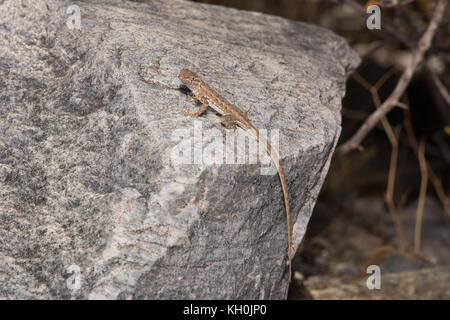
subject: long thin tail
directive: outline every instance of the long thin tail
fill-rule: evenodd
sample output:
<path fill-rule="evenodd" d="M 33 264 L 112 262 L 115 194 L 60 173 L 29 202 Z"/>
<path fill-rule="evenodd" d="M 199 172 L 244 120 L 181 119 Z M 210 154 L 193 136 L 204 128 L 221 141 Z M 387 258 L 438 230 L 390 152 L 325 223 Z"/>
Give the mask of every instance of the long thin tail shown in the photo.
<path fill-rule="evenodd" d="M 292 276 L 292 259 L 291 255 L 292 239 L 291 223 L 290 214 L 290 207 L 288 195 L 287 184 L 286 184 L 284 172 L 279 160 L 279 156 L 276 150 L 271 147 L 270 143 L 266 140 L 260 135 L 258 130 L 256 129 L 249 129 L 248 132 L 255 137 L 260 144 L 264 147 L 274 163 L 277 169 L 281 183 L 284 199 L 287 220 L 288 238 L 288 248 L 289 270 L 289 280 Z"/>

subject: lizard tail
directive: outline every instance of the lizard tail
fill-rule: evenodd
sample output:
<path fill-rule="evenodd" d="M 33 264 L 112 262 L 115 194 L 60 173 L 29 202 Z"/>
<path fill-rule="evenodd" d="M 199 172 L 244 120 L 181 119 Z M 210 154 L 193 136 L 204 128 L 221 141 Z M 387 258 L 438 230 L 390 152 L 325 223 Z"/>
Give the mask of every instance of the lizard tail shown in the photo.
<path fill-rule="evenodd" d="M 276 150 L 272 149 L 270 143 L 262 137 L 257 129 L 249 130 L 259 143 L 263 145 L 269 155 L 274 163 L 277 169 L 279 176 L 282 188 L 284 199 L 287 220 L 288 238 L 288 242 L 289 276 L 290 280 L 292 276 L 292 255 L 291 251 L 292 243 L 292 233 L 291 229 L 290 208 L 287 186 L 285 179 L 284 171 L 281 165 L 280 166 L 279 156 Z"/>
<path fill-rule="evenodd" d="M 274 153 L 272 150 L 270 155 L 276 166 L 278 170 L 279 175 L 282 187 L 286 212 L 287 219 L 288 239 L 288 248 L 289 270 L 289 279 L 291 279 L 292 275 L 292 247 L 292 234 L 290 214 L 290 206 L 289 202 L 288 195 L 287 185 L 286 185 L 284 172 L 279 162 L 278 155 L 276 161 L 274 158 Z"/>

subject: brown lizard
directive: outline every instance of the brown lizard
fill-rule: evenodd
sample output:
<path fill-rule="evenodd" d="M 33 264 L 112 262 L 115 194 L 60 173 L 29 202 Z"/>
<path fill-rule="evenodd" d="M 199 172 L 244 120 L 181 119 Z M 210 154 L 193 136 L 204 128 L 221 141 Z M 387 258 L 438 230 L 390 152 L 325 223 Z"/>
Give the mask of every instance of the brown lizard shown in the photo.
<path fill-rule="evenodd" d="M 190 89 L 194 96 L 201 104 L 200 108 L 195 112 L 190 113 L 186 112 L 185 114 L 197 117 L 203 114 L 209 106 L 220 114 L 222 123 L 228 128 L 235 129 L 237 125 L 249 133 L 260 143 L 270 156 L 276 167 L 280 178 L 283 194 L 287 219 L 288 239 L 289 278 L 292 274 L 291 257 L 292 236 L 290 222 L 290 210 L 287 187 L 285 180 L 285 176 L 279 160 L 279 156 L 275 149 L 272 149 L 271 145 L 259 134 L 259 130 L 253 125 L 244 111 L 229 102 L 221 96 L 204 82 L 199 75 L 187 69 L 182 69 L 177 77 Z"/>

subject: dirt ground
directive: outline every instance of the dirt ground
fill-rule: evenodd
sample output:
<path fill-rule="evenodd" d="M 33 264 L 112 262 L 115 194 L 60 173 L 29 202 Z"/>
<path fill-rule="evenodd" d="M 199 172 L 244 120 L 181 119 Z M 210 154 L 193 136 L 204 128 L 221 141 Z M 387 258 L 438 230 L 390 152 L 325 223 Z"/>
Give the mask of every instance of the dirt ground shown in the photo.
<path fill-rule="evenodd" d="M 313 214 L 306 237 L 294 260 L 294 276 L 289 295 L 289 299 L 450 299 L 450 227 L 440 204 L 432 197 L 426 197 L 423 217 L 421 249 L 420 254 L 414 254 L 412 249 L 417 202 L 411 202 L 401 213 L 406 245 L 402 252 L 397 249 L 397 236 L 392 219 L 382 199 L 376 198 L 352 198 L 347 196 L 339 201 L 319 201 Z M 366 283 L 372 273 L 367 273 L 367 268 L 370 264 L 380 266 L 380 289 L 369 290 Z M 330 207 L 330 202 L 335 204 Z"/>

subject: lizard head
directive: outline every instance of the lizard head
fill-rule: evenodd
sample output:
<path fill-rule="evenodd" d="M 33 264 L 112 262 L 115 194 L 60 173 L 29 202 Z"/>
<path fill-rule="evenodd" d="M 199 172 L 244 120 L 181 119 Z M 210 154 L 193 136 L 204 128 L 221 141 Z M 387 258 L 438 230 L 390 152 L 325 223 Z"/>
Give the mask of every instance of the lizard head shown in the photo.
<path fill-rule="evenodd" d="M 178 78 L 187 86 L 191 88 L 192 87 L 199 84 L 201 78 L 195 73 L 187 69 L 181 69 L 180 74 L 179 72 Z"/>

